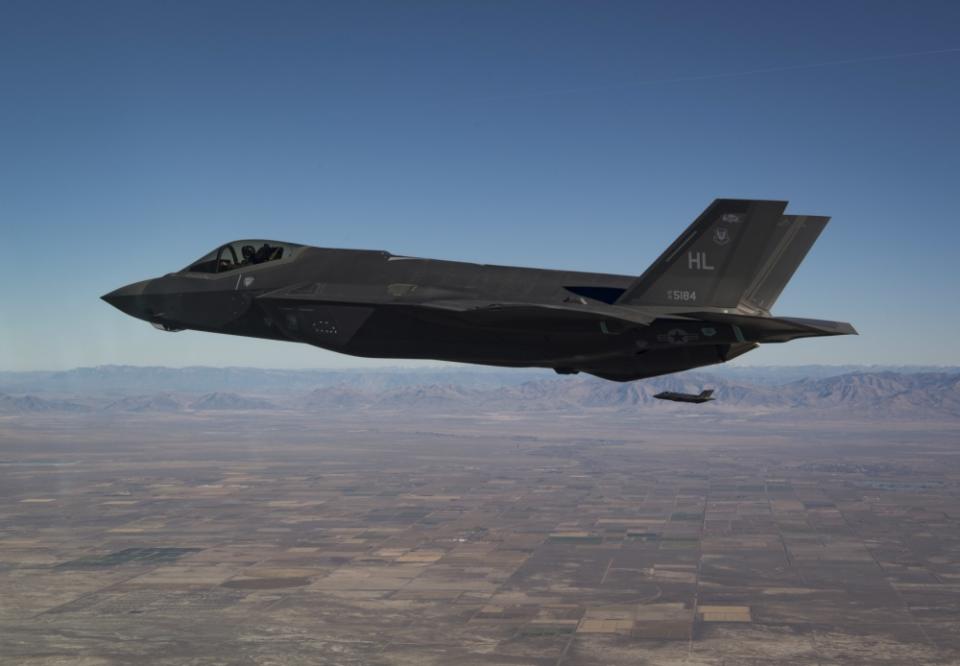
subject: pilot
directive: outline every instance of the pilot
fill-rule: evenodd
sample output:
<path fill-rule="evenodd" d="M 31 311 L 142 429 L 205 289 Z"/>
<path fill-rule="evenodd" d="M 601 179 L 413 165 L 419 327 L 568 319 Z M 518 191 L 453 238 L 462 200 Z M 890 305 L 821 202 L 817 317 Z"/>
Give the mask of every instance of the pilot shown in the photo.
<path fill-rule="evenodd" d="M 251 245 L 245 245 L 241 247 L 241 252 L 243 259 L 242 264 L 245 265 L 251 264 L 256 262 L 254 258 L 256 253 L 255 248 Z"/>
<path fill-rule="evenodd" d="M 253 263 L 261 263 L 271 260 L 274 250 L 275 249 L 265 242 L 256 252 L 253 259 Z"/>

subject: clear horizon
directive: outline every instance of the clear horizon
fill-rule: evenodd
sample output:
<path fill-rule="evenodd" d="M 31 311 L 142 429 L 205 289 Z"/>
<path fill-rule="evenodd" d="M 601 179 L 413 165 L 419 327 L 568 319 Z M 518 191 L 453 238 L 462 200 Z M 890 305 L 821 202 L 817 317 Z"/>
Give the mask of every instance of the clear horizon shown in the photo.
<path fill-rule="evenodd" d="M 607 3 L 441 4 L 265 2 L 144 3 L 7 2 L 0 10 L 0 75 L 8 102 L 0 107 L 0 219 L 8 245 L 0 276 L 8 291 L 0 326 L 0 370 L 60 370 L 109 364 L 326 369 L 435 366 L 436 362 L 360 359 L 299 345 L 197 333 L 163 334 L 99 301 L 99 296 L 124 284 L 178 270 L 226 240 L 263 237 L 330 247 L 361 247 L 434 258 L 639 275 L 714 197 L 788 199 L 791 213 L 832 215 L 832 221 L 774 308 L 775 314 L 851 321 L 861 336 L 799 341 L 757 349 L 735 365 L 960 365 L 960 349 L 943 331 L 959 330 L 955 195 L 960 176 L 960 4 L 947 2 L 747 3 Z"/>

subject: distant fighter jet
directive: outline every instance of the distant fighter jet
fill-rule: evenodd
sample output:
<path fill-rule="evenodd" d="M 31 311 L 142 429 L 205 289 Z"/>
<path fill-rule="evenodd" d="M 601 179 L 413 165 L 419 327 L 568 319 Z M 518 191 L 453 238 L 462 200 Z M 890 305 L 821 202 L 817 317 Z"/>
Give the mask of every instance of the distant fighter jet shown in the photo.
<path fill-rule="evenodd" d="M 653 397 L 658 399 L 679 402 L 698 403 L 702 403 L 714 400 L 712 396 L 714 390 L 704 390 L 697 394 L 691 394 L 665 391 L 654 395 Z"/>
<path fill-rule="evenodd" d="M 102 297 L 104 301 L 165 331 L 193 330 L 299 342 L 362 357 L 432 359 L 499 366 L 552 368 L 559 374 L 588 373 L 608 380 L 628 381 L 729 361 L 765 343 L 786 342 L 797 338 L 856 334 L 850 323 L 771 316 L 769 310 L 827 222 L 827 217 L 784 215 L 786 201 L 716 200 L 639 278 L 608 274 L 509 267 L 396 256 L 384 251 L 329 249 L 273 241 L 245 240 L 225 244 L 180 271 L 123 287 Z"/>

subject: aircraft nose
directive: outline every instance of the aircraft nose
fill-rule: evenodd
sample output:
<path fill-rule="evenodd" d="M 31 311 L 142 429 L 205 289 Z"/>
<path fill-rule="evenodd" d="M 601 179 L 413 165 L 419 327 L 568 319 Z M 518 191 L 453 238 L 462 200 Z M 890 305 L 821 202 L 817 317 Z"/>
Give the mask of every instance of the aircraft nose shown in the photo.
<path fill-rule="evenodd" d="M 135 317 L 142 318 L 148 315 L 145 307 L 144 290 L 152 280 L 146 280 L 135 283 L 120 288 L 102 296 L 101 299 L 125 313 Z"/>

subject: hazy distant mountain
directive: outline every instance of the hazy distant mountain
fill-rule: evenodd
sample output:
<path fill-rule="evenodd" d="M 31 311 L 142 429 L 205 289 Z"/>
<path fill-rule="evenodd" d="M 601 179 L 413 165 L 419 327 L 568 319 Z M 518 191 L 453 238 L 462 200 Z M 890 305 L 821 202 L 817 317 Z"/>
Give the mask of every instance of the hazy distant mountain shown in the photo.
<path fill-rule="evenodd" d="M 376 399 L 375 406 L 382 408 L 416 408 L 423 404 L 430 404 L 438 407 L 445 406 L 471 404 L 481 395 L 491 389 L 481 390 L 469 388 L 452 384 L 426 384 L 428 385 L 406 386 L 392 389 L 381 393 Z"/>
<path fill-rule="evenodd" d="M 613 383 L 586 377 L 567 377 L 526 382 L 516 386 L 482 389 L 445 384 L 402 387 L 383 391 L 343 386 L 316 390 L 307 397 L 304 405 L 313 409 L 349 408 L 354 409 L 400 408 L 427 411 L 549 411 L 607 409 L 634 411 L 638 409 L 676 410 L 773 412 L 798 409 L 865 416 L 960 417 L 960 374 L 935 373 L 905 374 L 884 372 L 880 373 L 855 373 L 822 379 L 806 379 L 782 385 L 756 384 L 726 379 L 705 373 L 688 373 L 629 383 Z M 652 396 L 661 391 L 698 392 L 705 387 L 715 388 L 716 402 L 694 408 L 658 400 Z"/>
<path fill-rule="evenodd" d="M 296 401 L 297 406 L 312 411 L 344 408 L 345 409 L 361 408 L 369 406 L 373 398 L 369 391 L 361 390 L 345 384 L 315 389 L 301 400 Z"/>
<path fill-rule="evenodd" d="M 321 369 L 297 370 L 228 367 L 220 368 L 199 366 L 182 368 L 139 366 L 99 366 L 58 372 L 0 372 L 0 391 L 22 393 L 28 392 L 122 394 L 137 391 L 200 393 L 221 392 L 295 393 L 319 388 L 345 385 L 381 390 L 395 387 L 437 383 L 491 387 L 519 384 L 533 379 L 553 376 L 552 370 L 522 369 L 511 370 L 466 366 L 427 368 L 401 368 L 326 370 Z"/>
<path fill-rule="evenodd" d="M 450 385 L 480 389 L 495 389 L 518 386 L 528 382 L 558 380 L 552 371 L 541 369 L 504 369 L 475 366 L 455 366 L 431 368 L 389 368 L 334 370 L 284 370 L 280 369 L 192 367 L 180 368 L 130 366 L 99 366 L 59 372 L 0 372 L 0 392 L 10 393 L 111 395 L 122 397 L 136 393 L 184 393 L 201 394 L 223 392 L 239 394 L 301 394 L 317 389 L 349 386 L 361 390 L 383 391 L 394 388 L 429 385 Z M 960 368 L 873 366 L 740 366 L 722 365 L 679 374 L 673 377 L 707 377 L 711 381 L 723 380 L 753 385 L 782 385 L 805 379 L 816 380 L 848 374 L 894 372 L 898 374 L 934 373 L 960 373 Z"/>
<path fill-rule="evenodd" d="M 106 404 L 103 409 L 107 411 L 136 412 L 173 412 L 181 410 L 184 406 L 182 402 L 170 394 L 162 393 L 158 394 L 129 396 Z"/>
<path fill-rule="evenodd" d="M 175 412 L 188 409 L 201 411 L 206 410 L 251 410 L 274 409 L 277 405 L 258 397 L 245 396 L 234 393 L 214 392 L 193 399 L 189 396 L 164 393 L 128 396 L 109 402 L 102 407 L 106 411 L 137 412 Z"/>
<path fill-rule="evenodd" d="M 275 408 L 275 404 L 260 398 L 242 396 L 235 393 L 215 392 L 205 395 L 190 403 L 189 407 L 194 410 L 247 410 L 270 409 Z"/>
<path fill-rule="evenodd" d="M 685 410 L 691 413 L 771 413 L 789 410 L 803 410 L 831 416 L 853 415 L 874 418 L 960 418 L 960 372 L 930 372 L 860 371 L 822 377 L 822 366 L 811 366 L 811 377 L 777 381 L 775 369 L 755 370 L 753 376 L 743 372 L 689 372 L 630 383 L 609 382 L 586 376 L 567 376 L 521 371 L 469 371 L 460 369 L 419 371 L 332 372 L 223 369 L 224 376 L 237 386 L 231 391 L 169 391 L 143 392 L 143 385 L 129 391 L 116 388 L 99 394 L 80 380 L 85 377 L 97 388 L 121 375 L 127 382 L 142 372 L 163 377 L 192 377 L 210 370 L 215 377 L 219 369 L 185 369 L 107 367 L 72 371 L 70 383 L 83 398 L 73 399 L 60 383 L 51 395 L 0 395 L 0 414 L 74 412 L 97 409 L 115 412 L 174 412 L 182 410 L 258 410 L 279 408 L 321 413 L 348 410 L 401 410 L 411 412 L 550 411 L 611 410 L 615 411 L 658 410 Z M 656 400 L 653 395 L 664 390 L 694 393 L 704 388 L 714 388 L 716 401 L 694 407 Z M 272 380 L 285 375 L 298 378 L 294 385 L 308 377 L 324 381 L 296 390 L 288 386 L 276 387 Z M 260 375 L 271 378 L 263 387 L 252 380 Z"/>
<path fill-rule="evenodd" d="M 82 412 L 89 411 L 89 407 L 80 403 L 66 400 L 52 399 L 45 399 L 33 395 L 15 396 L 0 394 L 0 414 L 12 414 L 46 412 Z"/>
<path fill-rule="evenodd" d="M 799 407 L 839 408 L 885 416 L 892 415 L 937 413 L 960 416 L 960 374 L 932 373 L 903 374 L 891 372 L 876 373 L 855 373 L 819 380 L 802 380 L 789 385 L 790 406 Z"/>
<path fill-rule="evenodd" d="M 936 373 L 960 373 L 960 366 L 916 366 L 874 365 L 818 365 L 814 364 L 793 366 L 742 366 L 727 364 L 700 368 L 691 372 L 754 384 L 764 384 L 781 385 L 804 379 L 816 380 L 856 373 L 871 374 L 889 372 L 901 374 Z"/>
<path fill-rule="evenodd" d="M 744 408 L 774 411 L 789 409 L 798 409 L 888 417 L 940 415 L 960 418 L 960 374 L 934 373 L 903 374 L 891 372 L 855 373 L 819 379 L 805 379 L 781 385 L 757 384 L 714 378 L 705 375 L 671 376 L 637 383 L 635 402 L 649 405 L 653 394 L 663 389 L 694 393 L 706 386 L 714 388 L 716 401 L 707 406 L 711 409 L 726 410 Z M 604 402 L 603 395 L 611 392 L 610 388 L 600 387 L 600 403 Z M 613 402 L 618 398 L 608 398 L 606 402 Z"/>

